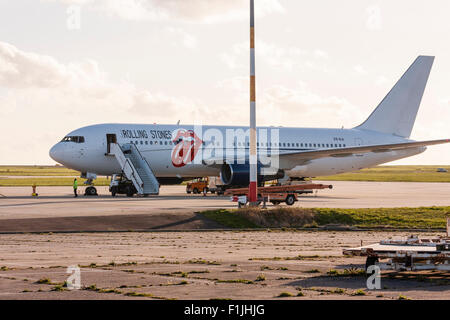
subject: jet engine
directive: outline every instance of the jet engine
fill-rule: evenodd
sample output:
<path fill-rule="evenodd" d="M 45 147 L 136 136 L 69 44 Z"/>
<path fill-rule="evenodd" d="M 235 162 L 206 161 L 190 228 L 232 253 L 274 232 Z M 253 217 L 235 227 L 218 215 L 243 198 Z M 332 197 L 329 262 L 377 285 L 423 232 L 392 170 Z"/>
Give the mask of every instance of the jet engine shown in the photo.
<path fill-rule="evenodd" d="M 223 164 L 221 168 L 220 175 L 223 184 L 228 186 L 239 187 L 247 187 L 249 184 L 249 180 L 250 164 Z M 258 164 L 258 183 L 261 182 L 279 179 L 285 176 L 284 171 L 279 169 L 268 167 L 264 167 Z"/>

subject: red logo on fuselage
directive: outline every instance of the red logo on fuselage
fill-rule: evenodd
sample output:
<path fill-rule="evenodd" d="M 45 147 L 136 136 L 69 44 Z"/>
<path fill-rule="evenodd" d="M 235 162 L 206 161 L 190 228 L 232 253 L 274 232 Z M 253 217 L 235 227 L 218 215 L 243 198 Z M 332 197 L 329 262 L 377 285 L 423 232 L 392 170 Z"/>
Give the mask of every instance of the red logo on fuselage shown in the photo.
<path fill-rule="evenodd" d="M 199 150 L 203 142 L 195 133 L 193 130 L 179 129 L 173 141 L 175 143 L 175 147 L 173 148 L 171 157 L 172 159 L 172 163 L 174 167 L 182 167 L 189 163 L 193 161 Z"/>

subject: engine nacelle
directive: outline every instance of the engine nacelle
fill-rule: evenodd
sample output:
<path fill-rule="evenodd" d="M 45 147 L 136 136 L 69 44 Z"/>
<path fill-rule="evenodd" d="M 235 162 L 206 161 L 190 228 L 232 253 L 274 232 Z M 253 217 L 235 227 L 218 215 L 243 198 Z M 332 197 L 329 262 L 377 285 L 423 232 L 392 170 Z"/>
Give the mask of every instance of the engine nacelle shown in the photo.
<path fill-rule="evenodd" d="M 240 187 L 246 187 L 249 185 L 250 171 L 250 164 L 223 164 L 221 169 L 220 176 L 221 180 L 224 185 Z M 283 170 L 272 168 L 264 168 L 259 163 L 257 168 L 258 176 L 258 183 L 282 178 L 284 174 Z"/>

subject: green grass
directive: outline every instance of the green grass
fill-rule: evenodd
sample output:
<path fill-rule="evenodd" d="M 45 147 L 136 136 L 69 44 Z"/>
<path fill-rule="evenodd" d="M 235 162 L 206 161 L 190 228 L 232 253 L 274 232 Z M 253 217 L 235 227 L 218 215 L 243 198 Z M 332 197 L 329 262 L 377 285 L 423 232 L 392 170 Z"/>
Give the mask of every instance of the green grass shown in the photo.
<path fill-rule="evenodd" d="M 389 182 L 450 182 L 450 166 L 424 166 L 402 165 L 400 166 L 380 166 L 368 169 L 363 169 L 359 171 L 351 173 L 346 173 L 330 176 L 324 176 L 316 177 L 315 180 L 342 181 L 366 181 Z M 439 168 L 445 168 L 448 172 L 441 173 L 436 171 Z"/>
<path fill-rule="evenodd" d="M 450 216 L 450 207 L 427 207 L 409 208 L 406 207 L 402 208 L 377 208 L 355 209 L 314 209 L 316 212 L 316 221 L 319 225 L 334 224 L 343 224 L 361 227 L 382 227 L 384 226 L 400 228 L 445 228 L 446 224 L 446 218 Z"/>
<path fill-rule="evenodd" d="M 60 166 L 0 166 L 0 176 L 76 176 L 81 174 L 77 171 Z"/>
<path fill-rule="evenodd" d="M 79 187 L 83 186 L 86 179 L 79 178 L 80 172 L 60 166 L 0 166 L 0 186 L 31 186 L 35 184 L 38 186 L 73 186 L 73 177 L 77 177 Z M 105 177 L 100 177 L 93 183 L 97 186 L 108 186 L 110 181 Z M 23 178 L 18 178 L 18 176 L 25 177 Z"/>
<path fill-rule="evenodd" d="M 365 290 L 359 289 L 355 291 L 350 295 L 355 296 L 362 296 L 366 295 L 366 292 L 364 291 Z"/>
<path fill-rule="evenodd" d="M 235 283 L 250 284 L 254 284 L 254 282 L 250 280 L 242 279 L 231 279 L 227 280 L 218 280 L 215 282 L 220 283 Z"/>
<path fill-rule="evenodd" d="M 223 209 L 217 210 L 212 210 L 201 212 L 201 214 L 207 218 L 212 220 L 226 227 L 231 228 L 257 228 L 258 225 L 250 221 L 244 217 L 236 211 L 232 211 Z"/>
<path fill-rule="evenodd" d="M 280 293 L 277 297 L 290 297 L 294 296 L 292 293 L 288 292 L 284 292 Z"/>
<path fill-rule="evenodd" d="M 287 208 L 282 207 L 268 210 L 263 210 L 256 208 L 248 208 L 232 210 L 226 210 L 222 209 L 218 210 L 201 212 L 206 218 L 213 220 L 227 228 L 239 228 L 243 229 L 254 228 L 297 227 L 307 227 L 313 225 L 322 226 L 332 224 L 345 225 L 364 228 L 377 228 L 388 227 L 397 228 L 426 229 L 430 228 L 437 229 L 445 228 L 447 217 L 450 217 L 450 207 L 386 208 L 333 209 L 327 208 Z"/>
<path fill-rule="evenodd" d="M 73 183 L 73 178 L 60 178 L 56 177 L 40 178 L 0 178 L 0 186 L 31 186 L 35 183 L 37 187 L 42 186 L 65 186 L 72 187 Z M 94 186 L 109 186 L 110 182 L 108 178 L 99 178 L 95 180 Z M 79 187 L 83 187 L 85 179 L 77 178 Z M 37 189 L 38 194 L 40 189 Z"/>
<path fill-rule="evenodd" d="M 340 270 L 332 269 L 327 272 L 328 277 L 329 276 L 336 277 L 343 277 L 362 276 L 366 277 L 366 273 L 364 269 L 349 268 L 351 269 Z"/>
<path fill-rule="evenodd" d="M 373 168 L 365 169 L 352 173 L 346 173 L 337 175 L 316 177 L 315 180 L 342 181 L 378 181 L 411 182 L 450 182 L 450 171 L 450 166 L 422 166 L 405 165 L 401 166 L 380 166 Z M 79 176 L 80 172 L 60 166 L 0 166 L 0 186 L 30 186 L 35 183 L 39 186 L 71 186 L 73 181 L 73 176 Z M 100 186 L 110 185 L 108 179 L 101 177 L 95 181 L 95 185 Z M 441 173 L 437 172 L 437 168 L 446 168 L 449 172 L 445 173 Z M 11 178 L 15 176 L 25 176 L 29 178 Z M 86 180 L 80 179 L 80 185 Z M 41 176 L 38 178 L 32 178 L 37 176 Z"/>

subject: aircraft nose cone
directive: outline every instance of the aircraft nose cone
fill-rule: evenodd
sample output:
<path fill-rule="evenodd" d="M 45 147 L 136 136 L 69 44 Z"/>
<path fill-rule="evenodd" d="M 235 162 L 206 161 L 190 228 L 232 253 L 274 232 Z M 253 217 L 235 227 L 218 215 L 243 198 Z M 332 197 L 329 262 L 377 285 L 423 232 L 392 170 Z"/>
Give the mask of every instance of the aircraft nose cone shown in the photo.
<path fill-rule="evenodd" d="M 62 160 L 63 162 L 64 154 L 64 150 L 63 146 L 59 143 L 55 145 L 50 149 L 49 154 L 52 159 L 59 163 L 61 163 Z"/>

